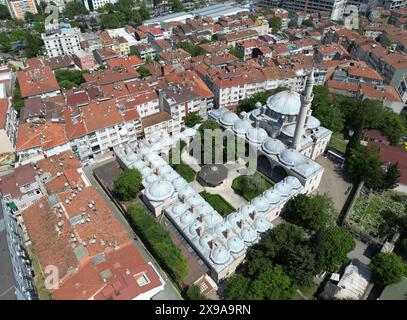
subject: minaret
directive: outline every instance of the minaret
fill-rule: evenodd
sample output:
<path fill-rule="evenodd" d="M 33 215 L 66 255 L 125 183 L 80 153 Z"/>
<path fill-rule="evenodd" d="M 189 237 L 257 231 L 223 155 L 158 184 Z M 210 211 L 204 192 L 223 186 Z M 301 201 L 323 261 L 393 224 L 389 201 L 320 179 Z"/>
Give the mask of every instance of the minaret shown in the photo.
<path fill-rule="evenodd" d="M 312 69 L 311 73 L 307 78 L 306 85 L 305 89 L 301 95 L 301 108 L 297 120 L 295 132 L 292 145 L 293 149 L 299 150 L 301 146 L 301 138 L 305 131 L 307 117 L 311 114 L 311 103 L 313 99 L 313 87 L 315 82 L 314 77 L 314 70 Z"/>

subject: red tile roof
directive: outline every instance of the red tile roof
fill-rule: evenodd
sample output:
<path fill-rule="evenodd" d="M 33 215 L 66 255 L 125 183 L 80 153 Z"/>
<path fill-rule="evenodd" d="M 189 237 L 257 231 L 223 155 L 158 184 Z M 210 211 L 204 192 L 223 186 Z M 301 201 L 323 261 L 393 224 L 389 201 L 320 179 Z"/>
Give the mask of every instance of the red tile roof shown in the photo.
<path fill-rule="evenodd" d="M 32 164 L 28 164 L 26 165 L 20 166 L 16 168 L 13 173 L 0 177 L 0 192 L 4 195 L 10 194 L 11 198 L 20 197 L 22 194 L 19 188 L 31 183 L 36 182 L 36 173 L 34 168 Z"/>
<path fill-rule="evenodd" d="M 0 129 L 4 129 L 6 125 L 7 113 L 8 108 L 9 104 L 9 102 L 7 98 L 2 98 L 4 99 L 0 99 Z"/>
<path fill-rule="evenodd" d="M 22 96 L 23 97 L 28 97 L 48 93 L 59 90 L 60 88 L 54 74 L 49 66 L 44 66 L 46 67 L 30 68 L 17 72 L 17 77 Z"/>
<path fill-rule="evenodd" d="M 26 123 L 20 124 L 17 137 L 16 148 L 17 151 L 21 151 L 33 148 L 39 147 L 44 151 L 63 144 L 67 143 L 67 137 L 64 129 L 64 125 L 60 123 L 54 123 L 46 121 L 46 122 L 40 124 L 34 123 Z"/>

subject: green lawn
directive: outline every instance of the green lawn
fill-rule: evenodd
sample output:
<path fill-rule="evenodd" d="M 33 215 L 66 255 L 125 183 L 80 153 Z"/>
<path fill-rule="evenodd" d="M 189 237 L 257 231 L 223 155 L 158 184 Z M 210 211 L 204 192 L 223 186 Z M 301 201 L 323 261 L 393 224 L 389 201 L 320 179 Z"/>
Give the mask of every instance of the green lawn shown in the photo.
<path fill-rule="evenodd" d="M 180 164 L 173 164 L 172 167 L 175 171 L 181 175 L 187 182 L 191 182 L 191 181 L 195 180 L 196 174 L 196 172 L 189 166 L 183 162 L 182 163 L 182 160 Z"/>
<path fill-rule="evenodd" d="M 52 295 L 50 291 L 45 287 L 45 279 L 40 266 L 38 259 L 31 246 L 28 246 L 27 249 L 30 259 L 32 263 L 32 267 L 35 275 L 34 280 L 38 295 L 40 300 L 50 300 L 52 299 Z"/>
<path fill-rule="evenodd" d="M 343 153 L 347 152 L 346 151 L 346 147 L 348 142 L 346 141 L 345 140 L 342 133 L 334 132 L 332 135 L 329 145 L 329 147 L 333 148 Z"/>
<path fill-rule="evenodd" d="M 232 183 L 232 188 L 237 194 L 241 196 L 248 201 L 249 201 L 256 197 L 268 189 L 274 186 L 274 182 L 265 176 L 258 172 L 250 176 L 240 176 L 234 179 Z"/>
<path fill-rule="evenodd" d="M 235 208 L 219 195 L 217 194 L 212 194 L 205 191 L 203 191 L 199 194 L 222 216 L 222 217 L 226 217 L 229 214 L 235 211 Z"/>

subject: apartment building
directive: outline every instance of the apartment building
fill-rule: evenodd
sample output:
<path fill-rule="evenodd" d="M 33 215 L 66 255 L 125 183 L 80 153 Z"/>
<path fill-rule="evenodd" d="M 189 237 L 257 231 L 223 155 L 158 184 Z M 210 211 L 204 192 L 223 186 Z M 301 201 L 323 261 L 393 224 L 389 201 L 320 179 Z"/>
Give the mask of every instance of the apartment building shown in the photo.
<path fill-rule="evenodd" d="M 81 44 L 82 36 L 81 32 L 79 28 L 75 27 L 76 28 L 67 28 L 52 30 L 41 34 L 44 43 L 46 48 L 48 57 L 57 57 L 63 55 L 71 55 L 80 51 L 81 51 Z"/>
<path fill-rule="evenodd" d="M 14 151 L 14 146 L 16 138 L 17 128 L 17 112 L 13 107 L 11 102 L 11 98 L 2 98 L 0 101 L 0 154 L 8 153 Z"/>
<path fill-rule="evenodd" d="M 81 107 L 69 107 L 64 110 L 66 134 L 73 152 L 79 159 L 84 160 L 90 159 L 114 149 L 113 147 L 122 145 L 137 140 L 139 133 L 142 129 L 139 115 L 136 108 L 130 109 L 123 104 L 117 103 L 115 99 L 111 99 L 103 102 L 93 102 L 88 105 Z"/>
<path fill-rule="evenodd" d="M 35 0 L 7 0 L 6 3 L 11 16 L 14 19 L 19 19 L 24 20 L 24 16 L 26 12 L 29 12 L 33 14 L 37 14 L 38 12 L 35 4 Z"/>
<path fill-rule="evenodd" d="M 384 8 L 388 10 L 391 9 L 395 9 L 406 8 L 407 6 L 407 0 L 384 0 L 383 3 Z"/>
<path fill-rule="evenodd" d="M 97 9 L 102 7 L 109 3 L 113 4 L 117 2 L 117 0 L 83 0 L 83 2 L 88 11 L 96 11 Z"/>
<path fill-rule="evenodd" d="M 19 164 L 24 164 L 36 162 L 44 158 L 59 154 L 70 149 L 67 137 L 65 131 L 64 124 L 45 120 L 38 122 L 28 122 L 20 124 L 18 128 L 18 132 L 15 149 L 16 149 L 17 160 Z"/>

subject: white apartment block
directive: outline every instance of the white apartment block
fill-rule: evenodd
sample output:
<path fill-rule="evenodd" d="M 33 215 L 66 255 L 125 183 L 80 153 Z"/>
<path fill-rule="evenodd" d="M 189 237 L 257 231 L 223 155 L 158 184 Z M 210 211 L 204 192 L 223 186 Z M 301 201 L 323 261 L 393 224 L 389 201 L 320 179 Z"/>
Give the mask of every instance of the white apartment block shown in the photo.
<path fill-rule="evenodd" d="M 104 6 L 109 3 L 111 3 L 113 4 L 117 2 L 117 0 L 83 0 L 83 2 L 86 8 L 90 11 L 94 11 Z"/>
<path fill-rule="evenodd" d="M 80 42 L 82 38 L 81 32 L 79 28 L 69 28 L 65 29 L 59 29 L 44 33 L 41 35 L 47 51 L 47 55 L 50 57 L 55 57 L 68 54 L 70 55 L 80 51 L 81 49 Z"/>

